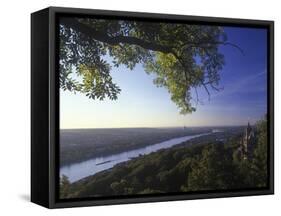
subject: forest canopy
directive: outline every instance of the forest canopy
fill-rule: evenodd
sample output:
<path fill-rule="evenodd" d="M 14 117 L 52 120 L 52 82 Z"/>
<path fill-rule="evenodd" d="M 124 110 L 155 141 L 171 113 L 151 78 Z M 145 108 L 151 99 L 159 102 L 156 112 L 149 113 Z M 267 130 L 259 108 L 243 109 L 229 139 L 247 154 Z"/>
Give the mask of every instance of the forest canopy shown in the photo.
<path fill-rule="evenodd" d="M 103 100 L 108 97 L 111 100 L 116 100 L 121 91 L 121 86 L 114 82 L 111 75 L 112 67 L 118 67 L 123 64 L 132 71 L 137 64 L 141 64 L 145 70 L 147 74 L 154 74 L 154 84 L 158 87 L 163 87 L 167 89 L 173 102 L 177 105 L 181 114 L 187 114 L 195 111 L 197 105 L 200 100 L 197 89 L 203 87 L 210 98 L 211 90 L 219 91 L 220 71 L 225 63 L 223 54 L 219 52 L 219 45 L 229 45 L 241 50 L 238 46 L 227 41 L 223 27 L 214 26 L 181 24 L 173 23 L 136 21 L 124 20 L 113 20 L 82 18 L 61 17 L 60 20 L 60 89 L 67 90 L 73 92 L 79 92 L 84 94 L 91 99 Z M 108 62 L 106 55 L 111 58 L 113 62 Z M 192 96 L 192 90 L 196 93 Z"/>

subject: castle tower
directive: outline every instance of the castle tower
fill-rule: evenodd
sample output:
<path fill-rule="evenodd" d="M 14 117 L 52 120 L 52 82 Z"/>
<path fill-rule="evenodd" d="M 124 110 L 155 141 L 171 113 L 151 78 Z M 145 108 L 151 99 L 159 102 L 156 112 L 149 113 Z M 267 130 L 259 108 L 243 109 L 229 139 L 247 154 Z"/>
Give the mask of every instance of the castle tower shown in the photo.
<path fill-rule="evenodd" d="M 249 120 L 247 126 L 245 129 L 244 135 L 241 142 L 241 155 L 243 159 L 247 159 L 250 154 L 251 156 L 251 150 L 253 146 L 254 132 L 249 122 Z"/>

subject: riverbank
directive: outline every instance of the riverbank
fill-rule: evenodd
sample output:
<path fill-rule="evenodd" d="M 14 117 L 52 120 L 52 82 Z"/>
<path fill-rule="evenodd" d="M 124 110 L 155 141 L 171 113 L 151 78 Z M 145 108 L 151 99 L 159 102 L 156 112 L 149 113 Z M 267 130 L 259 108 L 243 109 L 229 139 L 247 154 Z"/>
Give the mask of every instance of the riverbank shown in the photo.
<path fill-rule="evenodd" d="M 60 130 L 60 165 L 63 166 L 72 164 L 82 162 L 95 157 L 105 157 L 109 155 L 115 154 L 140 148 L 174 138 L 210 132 L 212 128 L 204 127 L 200 128 L 131 128 L 105 129 L 82 129 Z"/>
<path fill-rule="evenodd" d="M 117 154 L 115 154 L 103 157 L 98 157 L 87 160 L 83 162 L 61 167 L 60 171 L 60 175 L 64 175 L 67 176 L 70 182 L 73 182 L 83 178 L 111 168 L 121 163 L 132 160 L 141 156 L 151 154 L 149 153 L 155 152 L 159 150 L 170 148 L 174 146 L 179 145 L 188 141 L 194 139 L 204 136 L 207 136 L 211 133 L 204 133 L 202 134 L 192 135 L 171 139 L 145 147 L 127 151 Z"/>
<path fill-rule="evenodd" d="M 240 161 L 233 157 L 240 143 L 240 133 L 212 133 L 212 134 L 195 138 L 169 148 L 160 150 L 116 165 L 112 168 L 87 177 L 73 183 L 66 182 L 62 187 L 61 197 L 66 198 L 74 198 L 129 195 L 140 194 L 152 194 L 195 191 L 202 190 L 213 190 L 224 189 L 228 190 L 242 188 L 256 187 L 256 181 L 247 181 L 244 175 L 245 168 L 240 167 Z M 251 161 L 247 161 L 251 165 Z"/>

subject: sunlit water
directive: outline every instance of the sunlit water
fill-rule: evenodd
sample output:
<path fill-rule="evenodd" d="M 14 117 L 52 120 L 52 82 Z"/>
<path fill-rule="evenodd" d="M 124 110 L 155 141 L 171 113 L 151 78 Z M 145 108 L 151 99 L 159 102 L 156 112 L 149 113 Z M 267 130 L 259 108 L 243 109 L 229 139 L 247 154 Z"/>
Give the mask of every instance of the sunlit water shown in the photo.
<path fill-rule="evenodd" d="M 69 179 L 70 182 L 73 182 L 83 178 L 97 173 L 111 168 L 115 165 L 122 162 L 128 161 L 140 155 L 146 155 L 150 153 L 155 152 L 161 149 L 166 149 L 194 138 L 210 134 L 208 133 L 186 136 L 172 139 L 155 144 L 137 149 L 128 151 L 121 153 L 111 155 L 102 157 L 98 157 L 87 160 L 86 161 L 64 166 L 60 168 L 60 175 L 66 175 Z"/>

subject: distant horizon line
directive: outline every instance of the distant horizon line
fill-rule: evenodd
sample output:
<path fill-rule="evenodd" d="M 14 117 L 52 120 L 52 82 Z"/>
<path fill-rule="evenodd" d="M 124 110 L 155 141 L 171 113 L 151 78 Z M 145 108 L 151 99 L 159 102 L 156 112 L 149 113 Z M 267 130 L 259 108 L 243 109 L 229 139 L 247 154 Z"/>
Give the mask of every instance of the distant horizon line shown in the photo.
<path fill-rule="evenodd" d="M 86 129 L 84 130 L 91 129 L 154 129 L 161 128 L 159 129 L 170 128 L 193 128 L 210 127 L 238 127 L 247 126 L 247 124 L 241 124 L 237 125 L 222 125 L 204 126 L 169 126 L 151 127 L 105 127 L 81 128 L 60 128 L 60 130 L 68 130 L 77 129 L 81 130 Z M 251 125 L 256 125 L 254 124 L 253 124 Z"/>

